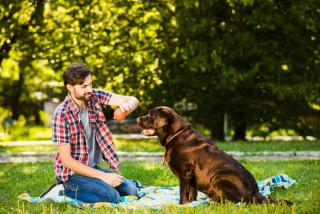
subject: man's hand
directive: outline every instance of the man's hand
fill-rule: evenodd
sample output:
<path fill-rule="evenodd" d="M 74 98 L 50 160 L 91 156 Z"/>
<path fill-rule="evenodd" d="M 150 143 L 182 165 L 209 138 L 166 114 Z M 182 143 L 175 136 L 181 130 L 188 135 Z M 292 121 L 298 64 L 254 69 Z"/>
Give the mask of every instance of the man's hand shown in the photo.
<path fill-rule="evenodd" d="M 129 111 L 134 110 L 134 106 L 133 108 L 132 104 L 128 103 L 125 103 L 119 106 L 122 112 L 131 112 Z"/>
<path fill-rule="evenodd" d="M 113 173 L 106 173 L 102 172 L 99 176 L 98 178 L 108 184 L 114 187 L 116 187 L 120 185 L 124 179 L 123 177 L 117 174 Z"/>
<path fill-rule="evenodd" d="M 128 112 L 128 114 L 135 110 L 138 107 L 139 103 L 139 102 L 137 98 L 133 96 L 125 96 L 117 94 L 113 94 L 109 102 L 109 105 L 114 106 L 119 106 L 120 109 L 125 112 Z"/>
<path fill-rule="evenodd" d="M 124 179 L 123 177 L 117 174 L 113 173 L 107 173 L 88 166 L 74 159 L 71 155 L 71 149 L 70 144 L 62 144 L 58 146 L 58 151 L 63 165 L 68 168 L 74 171 L 75 173 L 90 177 L 99 179 L 112 186 L 115 187 L 120 185 Z"/>

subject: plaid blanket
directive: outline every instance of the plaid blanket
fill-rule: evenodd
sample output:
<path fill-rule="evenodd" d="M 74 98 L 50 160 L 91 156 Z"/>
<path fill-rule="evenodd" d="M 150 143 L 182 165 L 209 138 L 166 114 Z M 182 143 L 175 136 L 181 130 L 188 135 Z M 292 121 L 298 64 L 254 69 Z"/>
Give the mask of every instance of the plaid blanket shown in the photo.
<path fill-rule="evenodd" d="M 201 206 L 206 204 L 209 202 L 209 198 L 202 192 L 198 192 L 198 196 L 197 201 L 194 201 L 185 205 L 179 205 L 179 187 L 166 187 L 146 186 L 142 186 L 139 181 L 134 181 L 139 189 L 138 197 L 132 196 L 125 196 L 121 197 L 121 203 L 115 204 L 106 202 L 92 203 L 85 203 L 76 199 L 72 199 L 68 197 L 63 195 L 63 189 L 60 189 L 56 195 L 52 195 L 49 197 L 31 197 L 28 193 L 24 193 L 18 196 L 18 199 L 26 201 L 33 203 L 39 203 L 44 202 L 48 200 L 59 203 L 68 203 L 72 205 L 80 208 L 93 207 L 117 207 L 129 209 L 133 210 L 143 208 L 147 208 L 160 209 L 165 206 L 169 205 L 186 206 Z M 283 174 L 279 174 L 258 182 L 257 183 L 261 194 L 267 197 L 277 188 L 285 188 L 285 190 L 297 182 L 287 175 Z"/>
<path fill-rule="evenodd" d="M 271 193 L 277 188 L 282 188 L 287 189 L 294 184 L 296 184 L 296 180 L 295 180 L 291 178 L 287 175 L 283 174 L 278 174 L 280 175 L 273 176 L 264 180 L 260 181 L 257 182 L 260 194 L 261 194 L 267 198 L 268 198 Z"/>

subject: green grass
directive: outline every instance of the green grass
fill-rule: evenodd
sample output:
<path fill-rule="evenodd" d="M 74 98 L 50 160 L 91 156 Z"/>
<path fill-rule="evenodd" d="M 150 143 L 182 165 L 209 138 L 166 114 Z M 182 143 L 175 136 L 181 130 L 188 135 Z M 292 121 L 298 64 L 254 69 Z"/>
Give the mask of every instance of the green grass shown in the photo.
<path fill-rule="evenodd" d="M 114 139 L 115 144 L 118 151 L 133 152 L 162 152 L 163 150 L 163 148 L 160 143 L 158 139 Z"/>
<path fill-rule="evenodd" d="M 241 141 L 236 142 L 216 142 L 218 147 L 226 151 L 236 151 L 251 152 L 274 151 L 320 151 L 320 141 L 261 141 L 257 142 L 245 141 L 247 142 Z M 145 139 L 137 140 L 115 139 L 115 143 L 118 151 L 125 151 L 130 152 L 135 151 L 158 152 L 162 152 L 163 148 L 160 143 L 158 139 Z"/>
<path fill-rule="evenodd" d="M 236 151 L 251 152 L 274 151 L 320 151 L 320 141 L 262 141 L 260 142 L 223 142 L 225 143 L 218 142 L 217 145 L 222 149 L 226 151 Z M 118 151 L 131 152 L 163 152 L 163 148 L 160 143 L 158 139 L 145 139 L 137 140 L 115 139 L 116 147 Z M 7 143 L 0 142 L 0 153 L 33 151 L 38 152 L 56 151 L 57 147 L 55 145 L 41 146 L 43 145 L 33 146 L 8 146 Z"/>
<path fill-rule="evenodd" d="M 1 136 L 0 138 L 0 142 L 7 141 L 26 140 L 50 140 L 52 136 L 51 129 L 51 127 L 37 126 L 26 126 L 22 127 L 12 127 L 10 131 L 10 134 L 6 134 L 5 136 Z"/>
<path fill-rule="evenodd" d="M 31 152 L 29 151 L 36 152 L 44 152 L 57 151 L 57 146 L 53 145 L 48 146 L 46 145 L 28 146 L 1 146 L 1 143 L 0 145 L 0 153 L 12 153 L 27 152 Z"/>
<path fill-rule="evenodd" d="M 313 150 L 320 151 L 320 141 L 265 141 L 253 142 L 249 141 L 247 142 L 215 142 L 220 148 L 226 151 L 260 152 L 263 151 L 309 151 Z M 35 126 L 24 126 L 26 127 L 12 128 L 10 135 L 0 137 L 0 153 L 7 152 L 15 152 L 34 151 L 39 152 L 56 151 L 56 146 L 27 146 L 29 147 L 21 146 L 17 146 L 9 147 L 3 144 L 4 143 L 9 141 L 26 140 L 51 140 L 51 127 Z M 160 144 L 158 139 L 145 139 L 137 140 L 115 139 L 115 143 L 118 151 L 131 152 L 161 152 L 164 150 Z M 202 131 L 205 133 L 205 130 Z"/>
<path fill-rule="evenodd" d="M 219 143 L 218 141 L 217 145 L 222 149 L 226 151 L 238 151 L 251 152 L 272 151 L 319 151 L 320 149 L 320 141 L 259 141 L 255 142 L 247 141 L 245 142 L 229 142 Z"/>
<path fill-rule="evenodd" d="M 277 205 L 244 205 L 238 206 L 231 203 L 225 204 L 210 203 L 209 205 L 196 208 L 190 208 L 168 207 L 162 210 L 163 213 L 320 213 L 320 161 L 311 160 L 313 161 L 258 161 L 253 162 L 249 161 L 242 161 L 245 167 L 249 169 L 258 180 L 264 179 L 277 174 L 282 173 L 287 174 L 297 180 L 297 184 L 286 190 L 278 190 L 272 194 L 272 198 L 283 199 L 288 199 L 294 202 L 294 206 L 290 207 Z M 27 192 L 34 196 L 38 195 L 52 184 L 54 180 L 53 168 L 52 163 L 22 163 L 16 164 L 12 163 L 6 164 L 0 164 L 0 213 L 104 213 L 126 213 L 127 211 L 119 209 L 113 209 L 101 208 L 93 210 L 92 208 L 81 210 L 73 207 L 67 204 L 59 204 L 48 202 L 40 204 L 34 204 L 17 200 L 17 196 L 22 193 Z M 140 180 L 144 185 L 167 186 L 173 186 L 178 185 L 178 181 L 167 167 L 163 167 L 159 162 L 122 162 L 122 174 L 128 178 Z M 153 211 L 148 209 L 135 212 L 138 213 L 157 213 L 160 211 Z"/>

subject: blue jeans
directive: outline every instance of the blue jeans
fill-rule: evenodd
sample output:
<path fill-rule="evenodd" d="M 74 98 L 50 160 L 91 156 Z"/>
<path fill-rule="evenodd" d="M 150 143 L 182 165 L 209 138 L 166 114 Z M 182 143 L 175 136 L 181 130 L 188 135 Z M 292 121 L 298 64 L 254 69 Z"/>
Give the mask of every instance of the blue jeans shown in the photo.
<path fill-rule="evenodd" d="M 80 175 L 79 174 L 75 174 L 70 177 L 68 181 L 64 183 L 65 191 L 66 196 L 75 199 L 82 201 L 86 203 L 107 202 L 116 203 L 120 202 L 120 196 L 124 196 L 131 195 L 137 196 L 138 191 L 136 185 L 132 182 L 126 179 L 118 186 L 114 187 L 98 179 Z M 97 166 L 92 167 L 94 168 L 103 171 L 107 173 L 111 173 L 111 171 L 106 169 L 101 168 Z"/>

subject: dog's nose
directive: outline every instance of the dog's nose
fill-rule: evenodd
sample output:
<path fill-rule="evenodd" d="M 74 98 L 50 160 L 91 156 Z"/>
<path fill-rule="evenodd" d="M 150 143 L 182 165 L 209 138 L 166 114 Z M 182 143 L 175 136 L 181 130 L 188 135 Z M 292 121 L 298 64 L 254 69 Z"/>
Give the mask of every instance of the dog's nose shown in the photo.
<path fill-rule="evenodd" d="M 137 124 L 138 122 L 139 124 L 140 118 L 139 116 L 136 120 Z"/>

